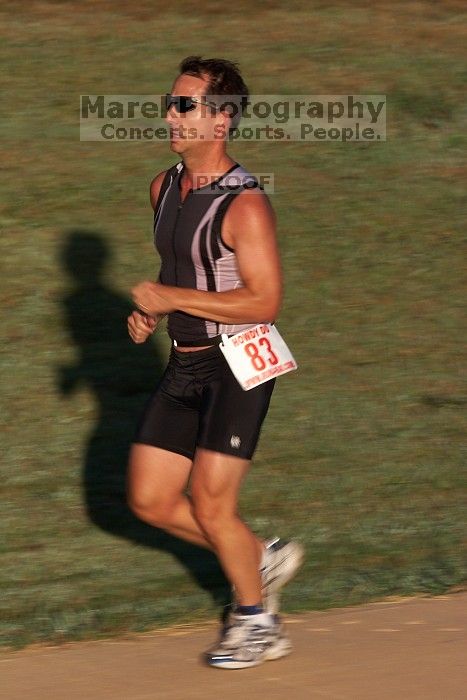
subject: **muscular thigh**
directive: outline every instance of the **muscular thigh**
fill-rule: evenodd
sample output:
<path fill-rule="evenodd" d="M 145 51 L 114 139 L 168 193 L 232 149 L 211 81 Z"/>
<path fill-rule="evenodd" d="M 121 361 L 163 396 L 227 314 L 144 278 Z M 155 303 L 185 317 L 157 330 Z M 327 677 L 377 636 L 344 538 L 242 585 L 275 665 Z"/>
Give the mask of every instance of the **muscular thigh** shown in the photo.
<path fill-rule="evenodd" d="M 254 453 L 258 442 L 263 421 L 267 413 L 275 381 L 274 379 L 248 391 L 244 391 L 232 373 L 224 358 L 219 351 L 218 364 L 218 374 L 214 381 L 208 383 L 203 390 L 199 430 L 197 442 L 197 447 L 250 461 Z"/>
<path fill-rule="evenodd" d="M 134 443 L 149 445 L 171 453 L 176 453 L 183 456 L 191 461 L 193 459 L 199 427 L 199 405 L 200 401 L 196 384 L 193 380 L 193 374 L 190 367 L 177 356 L 182 354 L 172 351 L 169 359 L 169 363 L 163 376 L 146 404 L 141 416 L 133 438 Z"/>

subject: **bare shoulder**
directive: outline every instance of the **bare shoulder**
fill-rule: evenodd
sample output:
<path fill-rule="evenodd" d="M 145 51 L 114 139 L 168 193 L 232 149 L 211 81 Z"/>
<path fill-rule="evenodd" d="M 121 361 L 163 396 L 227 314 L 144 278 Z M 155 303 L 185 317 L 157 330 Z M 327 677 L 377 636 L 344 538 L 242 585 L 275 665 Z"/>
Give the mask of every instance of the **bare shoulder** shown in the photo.
<path fill-rule="evenodd" d="M 152 181 L 150 185 L 150 199 L 153 210 L 156 205 L 164 178 L 168 170 L 164 170 L 157 175 Z"/>
<path fill-rule="evenodd" d="M 262 190 L 246 190 L 238 195 L 227 210 L 222 226 L 222 238 L 230 247 L 235 248 L 235 241 L 244 232 L 250 236 L 257 232 L 259 235 L 274 236 L 276 227 L 276 218 L 274 210 L 268 197 Z"/>
<path fill-rule="evenodd" d="M 275 214 L 269 198 L 263 191 L 259 189 L 251 190 L 245 189 L 242 193 L 237 196 L 232 203 L 227 212 L 232 217 L 240 219 L 245 216 L 264 217 L 275 219 Z"/>

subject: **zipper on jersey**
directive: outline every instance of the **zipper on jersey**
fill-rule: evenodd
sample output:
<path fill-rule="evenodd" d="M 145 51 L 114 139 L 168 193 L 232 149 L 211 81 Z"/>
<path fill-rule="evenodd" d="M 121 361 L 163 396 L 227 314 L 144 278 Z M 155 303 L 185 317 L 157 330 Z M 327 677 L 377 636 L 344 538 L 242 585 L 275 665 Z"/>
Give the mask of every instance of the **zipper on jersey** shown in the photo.
<path fill-rule="evenodd" d="M 174 231 L 172 237 L 172 247 L 174 259 L 175 275 L 174 274 L 176 285 L 178 287 L 177 263 L 177 259 L 175 245 L 175 235 L 180 214 L 180 213 L 187 198 L 191 192 L 189 191 L 182 202 L 181 200 L 177 207 L 177 212 L 174 227 Z"/>
<path fill-rule="evenodd" d="M 175 234 L 181 210 L 184 204 L 188 197 L 192 192 L 191 188 L 187 193 L 184 200 L 180 202 L 177 206 L 177 211 L 172 238 L 172 247 L 174 259 L 174 263 L 175 275 L 174 273 L 175 281 L 175 286 L 178 286 L 177 263 L 177 259 L 175 245 Z"/>
<path fill-rule="evenodd" d="M 174 261 L 174 270 L 175 286 L 178 286 L 177 261 L 177 258 L 175 244 L 175 236 L 177 228 L 178 221 L 183 204 L 184 203 L 180 203 L 177 207 L 177 211 L 172 238 L 172 246 Z"/>

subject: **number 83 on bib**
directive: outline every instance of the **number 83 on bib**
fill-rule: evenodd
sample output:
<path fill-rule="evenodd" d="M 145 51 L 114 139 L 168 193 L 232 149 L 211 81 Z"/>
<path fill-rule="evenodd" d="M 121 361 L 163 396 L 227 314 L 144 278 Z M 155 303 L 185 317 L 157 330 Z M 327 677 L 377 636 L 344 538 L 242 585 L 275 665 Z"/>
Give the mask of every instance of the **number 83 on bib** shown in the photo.
<path fill-rule="evenodd" d="M 234 375 L 244 390 L 249 390 L 271 379 L 296 369 L 297 365 L 289 349 L 276 327 L 270 324 L 260 324 L 247 330 L 230 337 L 224 334 L 219 347 L 223 353 Z"/>

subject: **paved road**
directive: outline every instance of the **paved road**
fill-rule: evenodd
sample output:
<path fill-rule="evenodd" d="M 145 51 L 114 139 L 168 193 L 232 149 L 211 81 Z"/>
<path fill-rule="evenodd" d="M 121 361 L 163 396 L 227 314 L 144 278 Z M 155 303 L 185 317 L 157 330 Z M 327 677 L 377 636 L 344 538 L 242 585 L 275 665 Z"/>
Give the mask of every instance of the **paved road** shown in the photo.
<path fill-rule="evenodd" d="M 216 637 L 216 624 L 174 628 L 121 639 L 69 644 L 58 647 L 37 647 L 0 655 L 0 697 L 5 700 L 212 700 L 416 700 L 466 700 L 467 694 L 467 592 L 432 598 L 412 598 L 287 617 L 287 629 L 296 648 L 291 656 L 248 670 L 229 671 L 204 667 L 199 660 L 199 652 L 212 644 Z"/>

